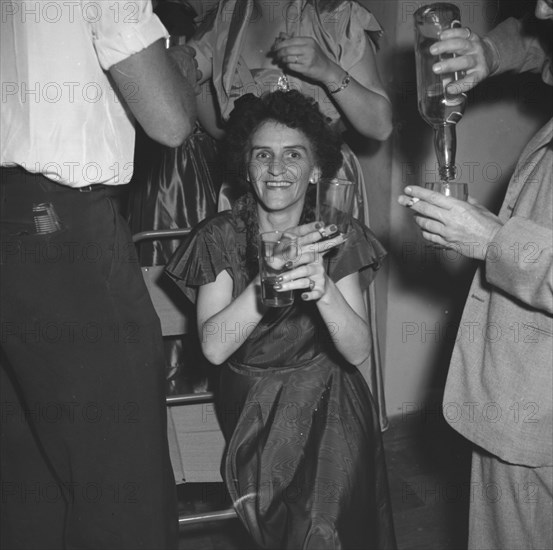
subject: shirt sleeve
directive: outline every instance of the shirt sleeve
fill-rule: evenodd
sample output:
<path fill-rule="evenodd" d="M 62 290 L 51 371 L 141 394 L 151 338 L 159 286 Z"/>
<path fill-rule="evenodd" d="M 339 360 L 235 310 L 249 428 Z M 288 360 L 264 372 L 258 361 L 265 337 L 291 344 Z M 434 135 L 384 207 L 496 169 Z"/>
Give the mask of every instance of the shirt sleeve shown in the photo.
<path fill-rule="evenodd" d="M 105 70 L 136 53 L 141 51 L 160 39 L 168 37 L 168 33 L 159 19 L 153 12 L 150 0 L 105 0 L 94 4 L 96 8 L 94 15 L 89 6 L 83 13 L 87 22 L 91 25 L 94 46 L 101 66 Z M 82 5 L 92 3 L 81 0 Z"/>

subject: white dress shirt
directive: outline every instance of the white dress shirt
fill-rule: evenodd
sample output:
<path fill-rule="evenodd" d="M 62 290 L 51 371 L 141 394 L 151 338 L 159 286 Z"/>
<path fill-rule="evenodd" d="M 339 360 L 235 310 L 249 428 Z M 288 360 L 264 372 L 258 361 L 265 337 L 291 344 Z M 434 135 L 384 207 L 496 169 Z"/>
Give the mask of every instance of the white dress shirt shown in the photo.
<path fill-rule="evenodd" d="M 135 131 L 133 118 L 126 107 L 141 91 L 130 86 L 124 91 L 124 101 L 115 90 L 107 71 L 113 65 L 142 50 L 167 35 L 167 31 L 153 12 L 150 0 L 62 0 L 45 2 L 41 0 L 1 0 L 1 122 L 0 163 L 4 166 L 19 165 L 31 172 L 40 173 L 53 180 L 73 187 L 80 187 L 98 183 L 112 185 L 127 183 L 132 175 Z"/>

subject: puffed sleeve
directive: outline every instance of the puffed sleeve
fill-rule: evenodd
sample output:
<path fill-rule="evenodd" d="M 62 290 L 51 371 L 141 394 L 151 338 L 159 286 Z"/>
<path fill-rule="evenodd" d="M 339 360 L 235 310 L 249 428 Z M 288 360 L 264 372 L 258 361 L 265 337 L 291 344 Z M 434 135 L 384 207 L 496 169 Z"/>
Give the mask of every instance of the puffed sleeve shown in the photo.
<path fill-rule="evenodd" d="M 385 249 L 369 228 L 354 219 L 352 222 L 352 228 L 345 243 L 336 248 L 327 255 L 328 267 L 328 273 L 331 279 L 335 282 L 353 273 L 358 272 L 360 276 L 362 288 L 366 288 L 376 275 L 376 271 L 380 268 L 382 261 L 386 255 Z"/>
<path fill-rule="evenodd" d="M 83 7 L 83 13 L 92 30 L 93 42 L 100 65 L 105 70 L 136 53 L 146 48 L 158 40 L 167 37 L 168 33 L 159 19 L 153 12 L 150 0 L 108 0 L 97 3 L 85 3 L 95 6 L 95 12 L 89 7 Z"/>
<path fill-rule="evenodd" d="M 225 216 L 220 215 L 201 222 L 175 252 L 169 261 L 165 271 L 190 301 L 195 304 L 198 287 L 215 281 L 217 277 L 223 270 L 227 270 L 234 280 L 237 269 L 239 251 L 234 240 L 234 233 Z"/>
<path fill-rule="evenodd" d="M 380 25 L 372 13 L 363 6 L 355 2 L 343 2 L 333 14 L 328 15 L 335 20 L 335 39 L 339 48 L 338 57 L 340 66 L 348 71 L 354 67 L 362 58 L 366 48 L 372 46 L 375 50 L 378 46 L 378 42 L 383 32 Z"/>

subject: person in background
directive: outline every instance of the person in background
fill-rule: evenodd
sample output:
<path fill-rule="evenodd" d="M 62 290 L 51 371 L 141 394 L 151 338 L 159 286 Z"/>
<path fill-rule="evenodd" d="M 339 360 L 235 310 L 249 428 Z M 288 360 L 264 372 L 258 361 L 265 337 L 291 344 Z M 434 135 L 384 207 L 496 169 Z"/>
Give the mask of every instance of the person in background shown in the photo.
<path fill-rule="evenodd" d="M 302 547 L 321 550 L 338 548 L 382 550 L 396 548 L 380 429 L 372 395 L 357 366 L 365 361 L 372 348 L 370 322 L 361 290 L 373 279 L 385 252 L 370 230 L 355 220 L 349 237 L 332 236 L 338 229 L 315 221 L 314 183 L 321 177 L 332 177 L 341 165 L 340 137 L 328 125 L 313 99 L 294 91 L 277 91 L 258 98 L 249 93 L 238 100 L 229 120 L 225 139 L 228 174 L 247 185 L 248 191 L 229 209 L 201 223 L 175 253 L 166 270 L 196 307 L 198 331 L 205 356 L 215 365 L 220 365 L 220 379 L 216 394 L 216 409 L 227 444 L 222 472 L 235 509 L 258 547 L 294 550 Z M 257 234 L 275 230 L 296 234 L 299 249 L 273 288 L 278 292 L 295 290 L 293 305 L 269 308 L 261 303 Z M 240 327 L 239 337 L 223 337 L 228 327 Z"/>
<path fill-rule="evenodd" d="M 553 118 L 531 139 L 522 153 L 510 182 L 499 214 L 495 215 L 470 197 L 467 203 L 418 187 L 407 187 L 398 202 L 413 211 L 424 238 L 440 246 L 451 247 L 480 262 L 468 297 L 452 357 L 444 397 L 444 403 L 457 403 L 464 414 L 450 425 L 473 443 L 469 524 L 469 549 L 553 548 L 553 397 L 553 348 L 551 339 L 553 326 L 553 124 Z M 537 37 L 529 32 L 522 22 L 511 18 L 504 21 L 482 39 L 467 28 L 445 30 L 431 49 L 432 54 L 457 54 L 455 58 L 441 61 L 433 66 L 436 74 L 466 71 L 466 77 L 449 86 L 465 92 L 487 77 L 507 71 L 540 71 L 545 82 L 553 85 L 551 54 Z M 538 0 L 535 15 L 540 19 L 553 21 L 553 2 Z M 488 326 L 500 327 L 502 338 L 485 338 Z M 521 328 L 520 337 L 513 335 L 514 326 Z M 489 404 L 492 408 L 488 418 L 483 411 Z"/>
<path fill-rule="evenodd" d="M 267 91 L 294 89 L 316 99 L 323 113 L 340 133 L 352 128 L 358 135 L 376 140 L 386 140 L 392 132 L 392 116 L 391 105 L 378 74 L 375 56 L 382 30 L 374 16 L 358 2 L 349 0 L 222 0 L 203 20 L 194 39 L 188 44 L 195 49 L 202 82 L 210 83 L 212 93 L 203 93 L 198 99 L 198 114 L 203 125 L 216 139 L 223 136 L 225 123 L 237 99 L 248 92 L 258 96 Z M 371 316 L 373 348 L 365 366 L 360 367 L 369 383 L 377 401 L 382 426 L 387 427 L 375 308 L 374 285 L 369 285 L 366 298 Z M 367 192 L 361 166 L 351 147 L 342 145 L 343 162 L 337 176 L 356 183 L 356 216 L 369 226 Z M 224 180 L 219 201 L 219 210 L 228 209 L 244 189 L 233 188 Z"/>
<path fill-rule="evenodd" d="M 135 120 L 157 141 L 176 148 L 192 130 L 196 115 L 194 94 L 195 70 L 192 57 L 182 50 L 176 63 L 165 51 L 166 31 L 147 1 L 111 0 L 107 2 L 37 2 L 20 0 L 2 3 L 1 67 L 4 98 L 1 106 L 0 264 L 2 375 L 16 394 L 5 405 L 1 435 L 2 463 L 1 547 L 11 549 L 164 549 L 177 547 L 177 516 L 175 488 L 167 447 L 163 352 L 159 322 L 142 279 L 128 228 L 113 202 L 118 190 L 132 176 Z M 23 414 L 10 423 L 10 412 L 18 405 Z"/>

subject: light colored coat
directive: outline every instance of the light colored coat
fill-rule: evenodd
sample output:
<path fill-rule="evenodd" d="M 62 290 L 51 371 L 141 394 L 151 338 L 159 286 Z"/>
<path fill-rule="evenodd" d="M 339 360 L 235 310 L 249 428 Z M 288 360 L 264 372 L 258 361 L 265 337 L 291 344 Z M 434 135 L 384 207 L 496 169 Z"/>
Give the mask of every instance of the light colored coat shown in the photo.
<path fill-rule="evenodd" d="M 450 425 L 468 439 L 506 462 L 534 467 L 553 465 L 553 272 L 553 118 L 532 139 L 522 154 L 508 188 L 499 216 L 504 225 L 497 234 L 474 278 L 460 325 L 457 341 L 452 357 L 444 397 L 443 412 Z M 544 56 L 536 56 L 536 45 L 518 43 L 518 61 L 520 70 L 529 70 L 529 55 L 534 69 L 544 69 Z M 501 47 L 508 42 L 509 48 L 516 48 L 516 33 L 508 27 L 514 24 L 511 19 L 504 27 L 506 41 L 494 39 L 500 61 L 510 58 Z"/>

